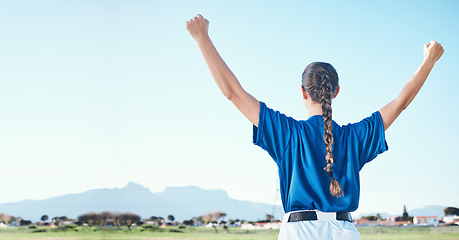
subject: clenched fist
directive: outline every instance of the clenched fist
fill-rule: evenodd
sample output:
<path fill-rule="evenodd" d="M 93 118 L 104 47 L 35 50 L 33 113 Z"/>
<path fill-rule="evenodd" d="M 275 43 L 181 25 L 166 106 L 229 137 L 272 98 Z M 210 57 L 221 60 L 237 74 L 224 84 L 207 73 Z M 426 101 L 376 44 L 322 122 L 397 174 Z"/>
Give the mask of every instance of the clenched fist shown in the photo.
<path fill-rule="evenodd" d="M 202 16 L 203 15 L 198 14 L 193 18 L 186 22 L 186 28 L 193 38 L 197 41 L 201 40 L 200 39 L 208 37 L 208 33 L 209 21 Z"/>
<path fill-rule="evenodd" d="M 433 60 L 435 63 L 441 57 L 444 52 L 444 50 L 442 46 L 436 41 L 432 40 L 432 41 L 424 45 L 424 58 L 427 59 Z"/>

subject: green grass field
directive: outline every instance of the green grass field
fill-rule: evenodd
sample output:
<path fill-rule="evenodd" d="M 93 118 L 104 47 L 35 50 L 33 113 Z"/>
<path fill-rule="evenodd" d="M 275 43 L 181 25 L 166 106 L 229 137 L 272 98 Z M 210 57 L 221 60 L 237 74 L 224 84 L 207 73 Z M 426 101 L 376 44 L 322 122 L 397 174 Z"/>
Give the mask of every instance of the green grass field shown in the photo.
<path fill-rule="evenodd" d="M 272 240 L 277 239 L 278 230 L 254 230 L 248 231 L 237 228 L 230 228 L 229 232 L 219 228 L 217 234 L 212 228 L 200 227 L 189 227 L 182 229 L 175 227 L 148 229 L 140 227 L 136 227 L 129 231 L 125 229 L 119 231 L 115 229 L 106 228 L 102 229 L 83 227 L 77 227 L 72 229 L 41 227 L 30 229 L 26 227 L 11 227 L 0 229 L 0 239 L 36 239 L 57 240 L 110 239 L 114 240 L 143 239 L 143 240 L 152 239 L 172 240 L 179 239 L 196 239 L 221 240 L 238 239 L 247 240 L 251 239 L 256 240 Z M 388 239 L 395 240 L 402 239 L 439 240 L 446 239 L 450 240 L 455 239 L 459 239 L 459 227 L 440 227 L 406 228 L 370 227 L 358 228 L 364 240 L 380 240 Z"/>
<path fill-rule="evenodd" d="M 361 234 L 363 240 L 400 240 L 402 239 L 407 240 L 413 239 L 420 240 L 437 240 L 446 239 L 450 240 L 455 239 L 459 239 L 459 227 L 408 227 L 410 228 L 402 227 L 362 227 L 358 229 Z"/>

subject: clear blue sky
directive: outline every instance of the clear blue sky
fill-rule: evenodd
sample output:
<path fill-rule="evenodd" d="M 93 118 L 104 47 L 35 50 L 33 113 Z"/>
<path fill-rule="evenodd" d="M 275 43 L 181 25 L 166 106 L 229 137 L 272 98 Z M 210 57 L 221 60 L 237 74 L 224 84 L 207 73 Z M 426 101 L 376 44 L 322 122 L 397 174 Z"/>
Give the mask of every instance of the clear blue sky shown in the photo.
<path fill-rule="evenodd" d="M 168 186 L 195 185 L 204 188 L 226 190 L 232 198 L 272 203 L 275 197 L 277 178 L 276 166 L 267 153 L 252 144 L 252 126 L 220 92 L 213 81 L 196 45 L 185 29 L 185 22 L 199 12 L 210 20 L 210 35 L 221 54 L 247 91 L 273 108 L 298 119 L 307 119 L 307 110 L 301 99 L 300 80 L 304 66 L 313 61 L 331 62 L 339 72 L 341 91 L 333 103 L 333 118 L 340 124 L 359 121 L 392 100 L 421 63 L 423 45 L 434 38 L 445 47 L 445 52 L 417 97 L 386 134 L 389 150 L 364 167 L 361 173 L 361 200 L 358 212 L 378 212 L 401 213 L 404 204 L 410 209 L 432 204 L 459 206 L 459 188 L 457 182 L 459 159 L 456 153 L 459 131 L 457 70 L 459 65 L 459 3 L 455 1 L 271 1 L 108 1 L 1 1 L 0 6 L 0 158 L 1 166 L 0 203 L 31 199 L 40 199 L 97 188 L 121 187 L 132 180 L 156 192 Z"/>

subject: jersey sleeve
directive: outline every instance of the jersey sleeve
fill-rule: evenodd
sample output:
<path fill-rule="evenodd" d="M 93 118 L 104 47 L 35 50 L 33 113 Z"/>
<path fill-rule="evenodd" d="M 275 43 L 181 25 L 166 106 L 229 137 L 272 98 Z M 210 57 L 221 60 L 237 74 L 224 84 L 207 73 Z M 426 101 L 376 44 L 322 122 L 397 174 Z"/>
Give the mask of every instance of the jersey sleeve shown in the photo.
<path fill-rule="evenodd" d="M 260 111 L 259 116 L 258 127 L 253 126 L 253 143 L 258 146 L 267 151 L 277 164 L 281 161 L 284 154 L 289 145 L 295 120 L 285 115 L 280 113 L 279 111 L 275 111 L 269 108 L 262 102 L 260 102 Z"/>
<path fill-rule="evenodd" d="M 355 124 L 354 125 L 356 133 L 358 138 L 359 144 L 359 153 L 360 169 L 367 163 L 374 159 L 378 155 L 388 150 L 388 146 L 385 138 L 385 134 L 384 127 L 380 113 L 377 111 L 370 116 Z"/>

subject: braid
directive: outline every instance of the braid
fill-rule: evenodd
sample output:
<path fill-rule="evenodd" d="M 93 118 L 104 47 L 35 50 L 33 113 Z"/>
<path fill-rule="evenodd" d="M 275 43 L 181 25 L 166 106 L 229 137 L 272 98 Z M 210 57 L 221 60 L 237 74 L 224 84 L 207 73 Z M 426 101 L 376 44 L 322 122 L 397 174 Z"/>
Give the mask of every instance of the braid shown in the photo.
<path fill-rule="evenodd" d="M 321 86 L 321 96 L 320 101 L 322 108 L 322 113 L 324 124 L 324 140 L 326 148 L 326 158 L 327 166 L 323 169 L 327 171 L 327 175 L 331 178 L 330 189 L 331 194 L 335 197 L 339 197 L 343 196 L 343 192 L 341 186 L 337 180 L 333 176 L 332 172 L 331 167 L 334 161 L 332 150 L 333 145 L 332 122 L 332 113 L 331 102 L 333 91 L 331 82 L 328 78 L 328 73 L 324 72 L 322 77 Z"/>
<path fill-rule="evenodd" d="M 330 191 L 331 195 L 335 197 L 340 197 L 344 195 L 342 188 L 338 181 L 334 177 L 331 168 L 334 161 L 334 157 L 332 151 L 333 145 L 332 122 L 332 114 L 331 101 L 333 96 L 336 92 L 338 87 L 338 76 L 336 71 L 331 64 L 322 62 L 313 62 L 307 66 L 302 75 L 302 85 L 304 90 L 311 96 L 312 100 L 321 104 L 324 127 L 324 141 L 326 148 L 326 160 L 327 166 L 323 169 L 327 171 L 327 175 L 331 178 Z"/>

